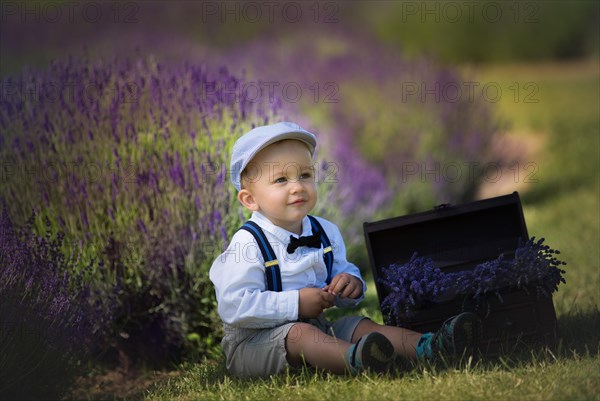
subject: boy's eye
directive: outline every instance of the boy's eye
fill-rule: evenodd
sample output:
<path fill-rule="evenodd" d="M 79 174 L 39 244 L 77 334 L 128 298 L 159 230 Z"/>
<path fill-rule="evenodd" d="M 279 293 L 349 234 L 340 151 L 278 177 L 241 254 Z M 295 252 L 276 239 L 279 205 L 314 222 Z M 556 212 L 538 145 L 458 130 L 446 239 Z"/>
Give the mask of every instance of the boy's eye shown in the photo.
<path fill-rule="evenodd" d="M 282 183 L 286 182 L 286 178 L 284 177 L 280 177 L 274 180 L 276 181 L 273 182 L 278 183 Z"/>
<path fill-rule="evenodd" d="M 303 179 L 310 179 L 312 177 L 312 173 L 310 173 L 306 172 L 308 173 L 303 173 L 300 178 Z"/>

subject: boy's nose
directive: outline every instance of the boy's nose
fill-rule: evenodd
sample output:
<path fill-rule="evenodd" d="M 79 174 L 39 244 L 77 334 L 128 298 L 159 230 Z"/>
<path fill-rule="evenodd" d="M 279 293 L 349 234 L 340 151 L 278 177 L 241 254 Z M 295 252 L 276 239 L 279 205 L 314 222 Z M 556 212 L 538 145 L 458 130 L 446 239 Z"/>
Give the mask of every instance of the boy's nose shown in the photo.
<path fill-rule="evenodd" d="M 290 191 L 291 193 L 295 193 L 300 192 L 304 190 L 304 187 L 300 179 L 295 179 L 297 180 L 291 180 L 290 183 Z"/>

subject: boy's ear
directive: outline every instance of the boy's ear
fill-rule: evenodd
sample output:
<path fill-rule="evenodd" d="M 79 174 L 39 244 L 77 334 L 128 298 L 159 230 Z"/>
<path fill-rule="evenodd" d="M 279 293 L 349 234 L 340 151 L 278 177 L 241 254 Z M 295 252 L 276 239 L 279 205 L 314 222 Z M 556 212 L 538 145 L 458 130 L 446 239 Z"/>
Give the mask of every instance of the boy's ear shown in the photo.
<path fill-rule="evenodd" d="M 247 189 L 242 189 L 238 192 L 237 197 L 239 201 L 243 206 L 252 211 L 257 211 L 258 209 L 258 205 L 255 200 L 251 192 Z"/>

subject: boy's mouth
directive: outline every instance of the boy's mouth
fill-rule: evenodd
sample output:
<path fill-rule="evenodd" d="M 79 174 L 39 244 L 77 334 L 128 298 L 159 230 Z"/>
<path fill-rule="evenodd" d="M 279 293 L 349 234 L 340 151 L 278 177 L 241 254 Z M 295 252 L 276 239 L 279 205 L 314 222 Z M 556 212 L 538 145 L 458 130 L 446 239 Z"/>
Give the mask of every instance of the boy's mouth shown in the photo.
<path fill-rule="evenodd" d="M 301 205 L 307 202 L 305 201 L 307 200 L 302 199 L 298 199 L 298 200 L 291 202 L 290 205 Z"/>

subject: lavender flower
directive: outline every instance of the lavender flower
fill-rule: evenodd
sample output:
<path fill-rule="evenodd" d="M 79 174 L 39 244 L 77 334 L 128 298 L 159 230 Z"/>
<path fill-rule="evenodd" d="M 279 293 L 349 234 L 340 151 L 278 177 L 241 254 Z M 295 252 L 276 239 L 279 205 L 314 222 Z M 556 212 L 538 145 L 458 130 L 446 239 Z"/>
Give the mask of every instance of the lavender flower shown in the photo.
<path fill-rule="evenodd" d="M 213 74 L 200 63 L 190 61 L 181 64 L 161 63 L 148 59 L 119 59 L 90 61 L 87 57 L 74 57 L 67 60 L 57 60 L 45 70 L 27 71 L 5 80 L 19 86 L 35 80 L 39 86 L 73 84 L 98 88 L 98 99 L 85 99 L 85 91 L 75 89 L 73 97 L 60 90 L 55 102 L 41 96 L 26 102 L 19 96 L 0 98 L 0 156 L 27 172 L 34 166 L 44 174 L 12 174 L 0 187 L 0 195 L 6 198 L 11 218 L 20 226 L 35 207 L 38 212 L 34 229 L 47 217 L 51 222 L 51 237 L 58 235 L 56 227 L 63 229 L 71 246 L 65 245 L 60 250 L 66 254 L 77 252 L 80 258 L 72 273 L 94 260 L 99 264 L 88 276 L 91 293 L 105 298 L 118 297 L 112 310 L 114 319 L 103 340 L 129 352 L 135 350 L 119 337 L 115 340 L 111 327 L 128 333 L 131 339 L 148 348 L 135 358 L 152 355 L 164 360 L 184 353 L 186 335 L 191 331 L 204 336 L 215 336 L 218 332 L 213 290 L 206 273 L 216 252 L 226 243 L 232 227 L 240 226 L 237 213 L 229 214 L 233 189 L 226 185 L 225 165 L 232 142 L 252 125 L 271 117 L 258 109 L 264 109 L 260 102 L 206 91 L 210 82 L 217 88 L 239 87 L 243 82 L 224 68 Z M 22 282 L 32 293 L 37 291 L 35 275 Z M 52 168 L 69 163 L 69 170 Z M 64 310 L 59 301 L 52 308 Z M 214 243 L 215 247 L 206 247 L 206 242 Z"/>
<path fill-rule="evenodd" d="M 514 259 L 508 260 L 502 255 L 495 259 L 476 265 L 473 269 L 452 273 L 445 273 L 436 267 L 432 258 L 418 257 L 416 253 L 405 263 L 382 267 L 380 282 L 388 293 L 381 304 L 382 312 L 396 322 L 402 321 L 405 316 L 409 316 L 412 312 L 429 304 L 442 302 L 457 296 L 471 298 L 478 300 L 490 294 L 494 294 L 500 298 L 503 292 L 513 289 L 535 290 L 538 296 L 549 296 L 558 289 L 558 284 L 566 282 L 562 275 L 566 272 L 558 267 L 566 264 L 553 256 L 561 253 L 543 244 L 544 238 L 537 241 L 533 237 L 527 241 L 520 241 Z"/>
<path fill-rule="evenodd" d="M 415 252 L 406 264 L 399 265 L 393 264 L 382 269 L 380 282 L 388 292 L 388 294 L 382 303 L 381 308 L 384 314 L 398 318 L 413 309 L 417 309 L 430 300 L 435 300 L 448 289 L 449 285 L 445 279 L 445 275 L 439 268 L 435 268 L 432 258 L 419 257 Z"/>
<path fill-rule="evenodd" d="M 82 275 L 89 270 L 90 266 L 79 274 L 71 270 L 73 262 L 66 259 L 60 250 L 64 237 L 61 233 L 53 241 L 48 231 L 45 236 L 37 236 L 31 232 L 35 216 L 31 218 L 23 228 L 17 230 L 8 215 L 8 210 L 4 205 L 0 218 L 0 315 L 2 330 L 0 347 L 4 352 L 0 365 L 0 380 L 3 396 L 9 399 L 59 398 L 86 364 L 79 364 L 89 353 L 97 338 L 94 334 L 95 330 L 105 324 L 109 316 L 103 311 L 101 299 L 95 299 L 99 309 L 94 307 L 89 285 L 85 284 Z M 50 222 L 46 219 L 46 228 L 50 228 Z"/>

